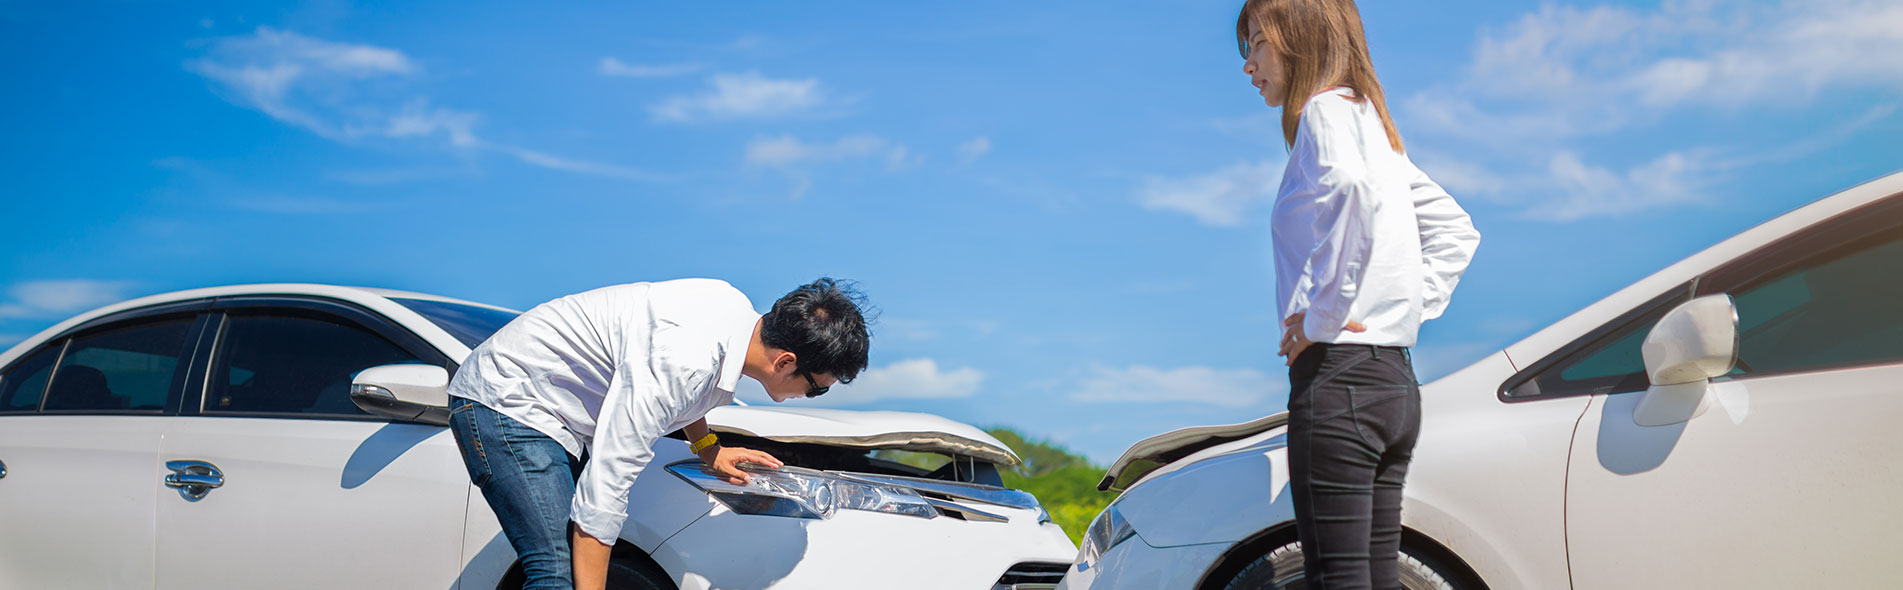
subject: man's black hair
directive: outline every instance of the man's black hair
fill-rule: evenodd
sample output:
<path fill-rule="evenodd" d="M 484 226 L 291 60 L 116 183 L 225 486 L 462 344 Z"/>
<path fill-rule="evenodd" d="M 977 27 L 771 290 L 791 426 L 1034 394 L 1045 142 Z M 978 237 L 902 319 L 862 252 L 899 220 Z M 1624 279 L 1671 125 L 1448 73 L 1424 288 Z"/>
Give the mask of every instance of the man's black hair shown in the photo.
<path fill-rule="evenodd" d="M 798 371 L 809 375 L 830 374 L 841 383 L 849 383 L 867 366 L 870 336 L 863 308 L 866 298 L 855 290 L 852 282 L 822 277 L 814 282 L 798 287 L 775 302 L 761 322 L 761 338 L 764 345 L 796 354 Z"/>

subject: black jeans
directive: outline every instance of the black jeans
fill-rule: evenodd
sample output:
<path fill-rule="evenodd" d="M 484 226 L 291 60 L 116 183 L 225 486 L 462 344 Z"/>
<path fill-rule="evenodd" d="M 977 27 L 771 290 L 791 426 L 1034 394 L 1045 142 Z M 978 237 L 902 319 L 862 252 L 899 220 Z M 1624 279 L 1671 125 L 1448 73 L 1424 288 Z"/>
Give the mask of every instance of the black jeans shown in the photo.
<path fill-rule="evenodd" d="M 1397 589 L 1402 487 L 1421 423 L 1419 389 L 1406 348 L 1316 343 L 1299 355 L 1290 369 L 1291 388 L 1288 456 L 1290 461 L 1293 499 L 1308 588 L 1315 590 Z"/>

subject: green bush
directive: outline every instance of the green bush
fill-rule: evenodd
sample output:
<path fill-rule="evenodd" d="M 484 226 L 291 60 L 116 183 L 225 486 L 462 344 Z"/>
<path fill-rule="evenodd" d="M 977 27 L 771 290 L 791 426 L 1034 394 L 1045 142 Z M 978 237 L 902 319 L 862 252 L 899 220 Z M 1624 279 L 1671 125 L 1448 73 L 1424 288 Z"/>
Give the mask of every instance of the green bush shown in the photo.
<path fill-rule="evenodd" d="M 1026 491 L 1036 496 L 1058 525 L 1066 532 L 1073 542 L 1081 542 L 1082 536 L 1091 521 L 1115 498 L 1114 494 L 1097 491 L 1096 487 L 1104 474 L 1106 468 L 1092 464 L 1084 457 L 1072 454 L 1067 449 L 1043 440 L 1030 440 L 1009 428 L 993 428 L 986 431 L 1015 450 L 1023 461 L 1022 465 L 1004 470 L 1001 474 L 1006 487 Z"/>

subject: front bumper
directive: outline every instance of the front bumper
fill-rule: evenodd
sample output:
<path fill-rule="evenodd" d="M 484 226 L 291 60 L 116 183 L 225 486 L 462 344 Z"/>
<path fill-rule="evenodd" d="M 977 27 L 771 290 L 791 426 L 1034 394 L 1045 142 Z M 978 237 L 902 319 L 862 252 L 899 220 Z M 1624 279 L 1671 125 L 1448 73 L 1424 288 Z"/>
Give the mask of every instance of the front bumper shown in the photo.
<path fill-rule="evenodd" d="M 1231 543 L 1213 543 L 1160 548 L 1149 546 L 1139 535 L 1114 546 L 1094 563 L 1078 562 L 1072 564 L 1058 588 L 1062 590 L 1152 590 L 1161 588 L 1182 589 L 1193 588 L 1230 547 Z"/>
<path fill-rule="evenodd" d="M 1010 518 L 1007 522 L 968 521 L 944 516 L 930 519 L 857 511 L 841 511 L 826 520 L 736 514 L 720 505 L 665 542 L 652 555 L 674 578 L 680 590 L 748 589 L 887 588 L 982 590 L 994 588 L 1009 569 L 1024 563 L 1064 564 L 1076 559 L 1077 549 L 1057 525 L 1040 521 L 1039 511 L 989 506 L 984 510 Z"/>

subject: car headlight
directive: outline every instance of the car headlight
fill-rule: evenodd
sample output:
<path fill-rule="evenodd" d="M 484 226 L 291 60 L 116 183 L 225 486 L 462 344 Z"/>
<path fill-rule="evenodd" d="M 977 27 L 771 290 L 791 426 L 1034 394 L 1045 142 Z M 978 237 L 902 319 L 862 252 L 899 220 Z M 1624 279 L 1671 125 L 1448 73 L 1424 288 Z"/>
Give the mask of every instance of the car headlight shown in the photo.
<path fill-rule="evenodd" d="M 1088 565 L 1095 565 L 1101 556 L 1112 548 L 1137 535 L 1135 529 L 1121 514 L 1117 506 L 1113 504 L 1108 507 L 1090 524 L 1083 537 L 1082 562 Z"/>
<path fill-rule="evenodd" d="M 838 510 L 854 510 L 895 514 L 924 518 L 936 518 L 939 512 L 917 492 L 908 488 L 851 481 L 825 472 L 795 467 L 786 467 L 776 470 L 744 468 L 751 478 L 746 485 L 733 484 L 704 467 L 699 461 L 690 460 L 668 465 L 668 470 L 706 493 L 736 513 L 801 518 L 829 518 Z"/>

